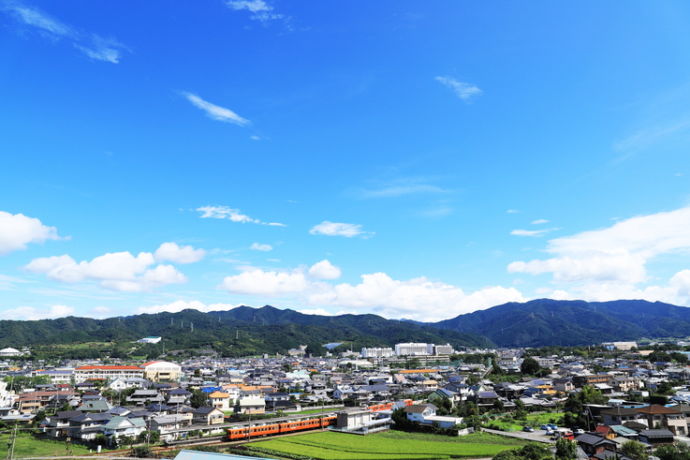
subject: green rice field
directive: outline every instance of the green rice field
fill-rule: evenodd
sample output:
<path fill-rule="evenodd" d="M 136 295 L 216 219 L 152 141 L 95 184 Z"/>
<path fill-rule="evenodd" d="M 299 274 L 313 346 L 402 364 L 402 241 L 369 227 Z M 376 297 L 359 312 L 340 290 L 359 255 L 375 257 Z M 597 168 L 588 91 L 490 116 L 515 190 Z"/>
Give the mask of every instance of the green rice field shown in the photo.
<path fill-rule="evenodd" d="M 247 445 L 248 450 L 256 454 L 281 457 L 281 456 L 300 457 L 325 460 L 423 459 L 479 458 L 490 457 L 504 450 L 517 448 L 524 445 L 523 441 L 485 433 L 476 433 L 465 436 L 455 437 L 431 434 L 388 431 L 365 436 L 332 432 L 322 432 L 257 441 Z"/>

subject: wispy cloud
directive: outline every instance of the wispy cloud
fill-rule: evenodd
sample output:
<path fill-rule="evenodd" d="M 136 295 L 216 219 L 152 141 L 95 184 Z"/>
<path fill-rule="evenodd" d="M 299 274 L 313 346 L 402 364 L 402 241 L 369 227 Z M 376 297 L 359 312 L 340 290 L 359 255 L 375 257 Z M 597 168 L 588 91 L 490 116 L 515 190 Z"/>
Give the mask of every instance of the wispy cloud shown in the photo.
<path fill-rule="evenodd" d="M 515 236 L 530 237 L 540 237 L 544 235 L 553 231 L 558 230 L 557 228 L 549 228 L 545 229 L 533 230 L 518 229 L 512 230 L 510 234 Z"/>
<path fill-rule="evenodd" d="M 210 118 L 217 121 L 232 123 L 241 126 L 245 126 L 251 123 L 250 121 L 242 117 L 230 109 L 216 105 L 205 100 L 193 93 L 187 92 L 182 92 L 183 96 L 192 104 L 203 111 Z"/>
<path fill-rule="evenodd" d="M 95 60 L 113 63 L 119 63 L 122 52 L 130 50 L 124 45 L 113 38 L 105 38 L 93 33 L 81 32 L 43 11 L 37 8 L 25 5 L 18 1 L 6 1 L 0 5 L 0 11 L 7 11 L 21 24 L 35 28 L 44 35 L 54 40 L 64 39 L 71 41 L 74 47 L 90 58 Z"/>
<path fill-rule="evenodd" d="M 520 210 L 514 209 L 507 209 L 506 212 L 508 214 L 516 214 L 520 213 Z"/>
<path fill-rule="evenodd" d="M 686 133 L 690 128 L 690 119 L 686 118 L 677 121 L 644 128 L 617 142 L 613 146 L 614 150 L 621 153 L 621 156 L 616 160 L 621 161 L 626 159 L 637 152 L 648 148 L 671 137 L 682 133 Z"/>
<path fill-rule="evenodd" d="M 356 192 L 359 197 L 364 198 L 393 198 L 410 195 L 423 194 L 440 194 L 447 193 L 450 191 L 421 178 L 405 178 L 386 182 L 377 186 L 360 190 Z"/>
<path fill-rule="evenodd" d="M 119 63 L 121 56 L 123 50 L 129 49 L 115 39 L 109 38 L 104 38 L 97 35 L 93 35 L 87 45 L 75 43 L 75 47 L 91 58 L 97 60 L 113 63 L 115 64 Z"/>
<path fill-rule="evenodd" d="M 549 220 L 545 219 L 536 219 L 531 222 L 532 225 L 538 225 L 545 224 L 549 222 Z"/>
<path fill-rule="evenodd" d="M 223 219 L 238 223 L 250 223 L 270 226 L 285 227 L 285 224 L 276 222 L 266 222 L 249 216 L 243 213 L 238 209 L 225 206 L 202 206 L 195 210 L 201 213 L 200 217 L 204 218 Z"/>
<path fill-rule="evenodd" d="M 365 237 L 373 236 L 374 232 L 367 232 L 363 230 L 362 225 L 358 224 L 333 222 L 329 221 L 324 221 L 312 227 L 309 231 L 310 234 L 315 235 L 336 236 L 340 236 L 350 238 L 358 236 Z"/>
<path fill-rule="evenodd" d="M 264 252 L 268 252 L 272 250 L 273 250 L 273 246 L 269 244 L 261 243 L 254 242 L 250 247 L 251 250 L 259 251 Z"/>
<path fill-rule="evenodd" d="M 459 98 L 468 103 L 472 99 L 482 94 L 483 92 L 480 88 L 472 84 L 460 81 L 454 78 L 447 76 L 438 76 L 434 79 L 453 91 L 456 95 Z"/>
<path fill-rule="evenodd" d="M 289 19 L 289 17 L 275 11 L 275 8 L 270 4 L 264 0 L 227 0 L 226 5 L 233 10 L 238 11 L 246 11 L 250 13 L 250 19 L 266 24 L 272 21 L 280 20 L 285 21 Z"/>

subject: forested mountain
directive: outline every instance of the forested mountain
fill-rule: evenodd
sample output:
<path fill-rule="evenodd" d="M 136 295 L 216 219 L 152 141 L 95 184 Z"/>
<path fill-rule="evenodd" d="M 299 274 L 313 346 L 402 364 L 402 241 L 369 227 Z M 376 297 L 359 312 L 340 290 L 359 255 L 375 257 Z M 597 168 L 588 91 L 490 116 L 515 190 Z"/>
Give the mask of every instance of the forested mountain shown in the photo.
<path fill-rule="evenodd" d="M 176 313 L 145 314 L 99 320 L 87 318 L 70 317 L 51 320 L 27 321 L 0 321 L 0 346 L 10 346 L 14 347 L 82 342 L 112 342 L 132 341 L 151 335 L 163 337 L 168 349 L 179 348 L 211 348 L 227 356 L 238 356 L 251 354 L 284 352 L 288 349 L 303 344 L 309 345 L 314 351 L 319 350 L 323 344 L 334 342 L 346 342 L 355 349 L 364 346 L 390 346 L 398 342 L 413 341 L 440 343 L 450 343 L 457 347 L 491 345 L 485 338 L 465 333 L 395 320 L 390 320 L 374 315 L 348 315 L 332 316 L 307 315 L 288 309 L 279 309 L 269 306 L 260 308 L 240 307 L 232 310 L 205 313 L 194 310 L 186 310 Z"/>
<path fill-rule="evenodd" d="M 121 354 L 128 343 L 149 335 L 162 336 L 164 341 L 155 351 L 164 345 L 168 351 L 175 349 L 212 349 L 225 356 L 237 356 L 282 352 L 302 344 L 308 345 L 312 351 L 321 352 L 323 343 L 342 342 L 356 350 L 363 346 L 391 346 L 399 342 L 451 343 L 454 347 L 473 346 L 515 346 L 534 347 L 552 345 L 584 345 L 610 341 L 660 337 L 681 337 L 690 335 L 690 308 L 637 300 L 625 300 L 606 302 L 564 301 L 540 299 L 524 303 L 509 303 L 434 323 L 392 320 L 369 314 L 329 316 L 303 314 L 289 309 L 239 307 L 231 310 L 205 313 L 194 310 L 186 310 L 176 313 L 145 314 L 99 320 L 73 317 L 35 321 L 0 321 L 0 346 L 18 347 L 55 345 L 91 342 L 111 342 L 119 344 L 117 353 Z"/>
<path fill-rule="evenodd" d="M 567 301 L 547 299 L 540 299 L 522 303 L 509 303 L 434 323 L 434 327 L 485 336 L 499 346 L 585 345 L 609 341 L 636 340 L 641 338 L 668 337 L 682 337 L 690 335 L 690 308 L 676 306 L 659 302 L 650 302 L 642 300 L 623 300 L 604 302 Z"/>

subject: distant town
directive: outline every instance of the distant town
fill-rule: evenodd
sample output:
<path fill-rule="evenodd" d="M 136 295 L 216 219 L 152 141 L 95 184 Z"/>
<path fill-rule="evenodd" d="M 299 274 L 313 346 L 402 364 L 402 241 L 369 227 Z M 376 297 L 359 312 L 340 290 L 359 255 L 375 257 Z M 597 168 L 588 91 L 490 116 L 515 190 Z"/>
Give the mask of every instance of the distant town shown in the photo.
<path fill-rule="evenodd" d="M 29 348 L 5 348 L 1 350 L 0 419 L 10 451 L 23 443 L 57 443 L 65 452 L 104 453 L 126 450 L 132 455 L 164 456 L 182 449 L 200 448 L 235 454 L 273 458 L 303 458 L 291 451 L 289 441 L 274 442 L 287 434 L 324 435 L 337 439 L 349 439 L 355 444 L 396 434 L 413 440 L 455 437 L 453 454 L 462 457 L 467 446 L 482 446 L 483 457 L 511 458 L 526 448 L 587 459 L 659 457 L 690 442 L 689 429 L 690 411 L 690 343 L 681 339 L 645 343 L 611 342 L 582 347 L 548 347 L 537 349 L 455 349 L 449 344 L 399 343 L 392 347 L 369 347 L 310 357 L 306 344 L 273 356 L 234 358 L 193 357 L 182 360 L 125 361 L 106 357 L 98 360 L 67 360 L 55 366 L 32 360 Z M 138 342 L 159 343 L 162 337 L 144 337 Z M 319 451 L 317 445 L 310 455 L 319 459 Z M 334 350 L 340 343 L 323 344 Z"/>

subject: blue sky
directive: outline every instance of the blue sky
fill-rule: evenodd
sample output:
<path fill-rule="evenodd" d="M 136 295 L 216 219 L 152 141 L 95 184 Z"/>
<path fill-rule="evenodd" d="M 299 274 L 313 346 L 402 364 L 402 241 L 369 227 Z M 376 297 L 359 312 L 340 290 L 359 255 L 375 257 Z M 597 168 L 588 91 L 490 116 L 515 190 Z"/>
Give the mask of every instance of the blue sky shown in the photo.
<path fill-rule="evenodd" d="M 268 304 L 311 312 L 366 312 L 427 320 L 442 319 L 509 301 L 544 297 L 592 299 L 643 298 L 690 305 L 690 64 L 688 60 L 690 7 L 686 2 L 571 3 L 535 2 L 295 2 L 260 0 L 219 0 L 188 3 L 79 1 L 59 2 L 0 1 L 0 85 L 3 100 L 0 181 L 0 317 L 29 320 L 73 314 L 97 317 L 193 308 L 206 310 Z"/>

